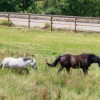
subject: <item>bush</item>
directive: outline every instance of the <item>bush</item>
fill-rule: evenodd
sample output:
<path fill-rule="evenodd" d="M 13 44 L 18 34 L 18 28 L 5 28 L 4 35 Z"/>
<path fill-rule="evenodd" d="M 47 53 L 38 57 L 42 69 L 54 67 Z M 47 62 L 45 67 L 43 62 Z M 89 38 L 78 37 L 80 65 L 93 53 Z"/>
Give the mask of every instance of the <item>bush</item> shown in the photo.
<path fill-rule="evenodd" d="M 13 24 L 10 20 L 8 24 L 8 20 L 4 19 L 6 20 L 0 20 L 0 25 L 7 26 L 12 26 Z"/>
<path fill-rule="evenodd" d="M 47 22 L 45 22 L 45 24 L 44 28 L 50 28 L 50 24 Z"/>

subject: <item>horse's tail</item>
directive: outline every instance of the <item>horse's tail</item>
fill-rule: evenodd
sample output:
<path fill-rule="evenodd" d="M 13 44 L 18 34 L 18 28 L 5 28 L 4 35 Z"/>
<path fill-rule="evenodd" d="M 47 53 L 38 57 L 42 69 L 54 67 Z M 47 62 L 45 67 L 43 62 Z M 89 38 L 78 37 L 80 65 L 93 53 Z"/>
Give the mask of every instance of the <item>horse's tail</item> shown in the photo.
<path fill-rule="evenodd" d="M 49 67 L 53 67 L 57 65 L 57 64 L 60 60 L 61 56 L 58 56 L 52 64 L 51 64 L 47 62 L 47 64 Z"/>

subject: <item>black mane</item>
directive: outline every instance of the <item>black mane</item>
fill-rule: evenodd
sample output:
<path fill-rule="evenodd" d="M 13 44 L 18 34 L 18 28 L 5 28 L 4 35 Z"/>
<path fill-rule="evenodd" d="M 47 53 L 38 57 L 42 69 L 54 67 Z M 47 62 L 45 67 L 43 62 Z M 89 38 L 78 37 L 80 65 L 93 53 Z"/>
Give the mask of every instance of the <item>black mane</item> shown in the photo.
<path fill-rule="evenodd" d="M 96 56 L 98 55 L 92 54 L 86 54 L 87 56 L 87 60 L 92 63 L 95 62 L 99 63 L 98 62 L 98 61 L 100 58 L 100 57 Z"/>
<path fill-rule="evenodd" d="M 96 55 L 92 54 L 86 54 L 87 56 L 87 60 L 91 62 L 93 62 L 94 58 Z"/>
<path fill-rule="evenodd" d="M 26 57 L 24 58 L 23 59 L 24 62 L 28 60 L 31 60 L 31 58 Z"/>

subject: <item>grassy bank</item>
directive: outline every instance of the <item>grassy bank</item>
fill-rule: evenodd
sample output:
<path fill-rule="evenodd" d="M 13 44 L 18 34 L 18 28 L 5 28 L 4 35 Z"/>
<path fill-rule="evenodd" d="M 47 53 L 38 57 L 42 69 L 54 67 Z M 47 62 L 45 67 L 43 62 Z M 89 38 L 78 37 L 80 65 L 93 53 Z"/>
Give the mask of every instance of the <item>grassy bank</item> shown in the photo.
<path fill-rule="evenodd" d="M 77 54 L 84 53 L 94 53 L 100 56 L 100 34 L 92 33 L 92 34 L 84 32 L 85 33 L 75 33 L 70 31 L 66 32 L 60 31 L 53 31 L 53 32 L 46 30 L 36 30 L 30 29 L 32 30 L 18 28 L 20 29 L 0 27 L 0 61 L 5 57 L 9 56 L 20 57 L 28 55 L 26 56 L 31 56 L 36 58 L 37 59 L 38 69 L 37 71 L 34 70 L 30 67 L 29 66 L 30 74 L 28 75 L 25 74 L 21 75 L 17 74 L 19 73 L 15 73 L 10 70 L 6 69 L 4 70 L 0 70 L 0 99 L 3 100 L 99 100 L 100 96 L 100 69 L 97 64 L 94 64 L 90 67 L 88 76 L 84 76 L 81 70 L 82 69 L 74 70 L 76 69 L 71 69 L 71 75 L 67 75 L 65 68 L 60 74 L 56 73 L 58 69 L 59 65 L 55 68 L 48 68 L 45 63 L 45 62 L 47 58 L 49 62 L 51 62 L 59 55 L 61 55 L 65 53 Z"/>

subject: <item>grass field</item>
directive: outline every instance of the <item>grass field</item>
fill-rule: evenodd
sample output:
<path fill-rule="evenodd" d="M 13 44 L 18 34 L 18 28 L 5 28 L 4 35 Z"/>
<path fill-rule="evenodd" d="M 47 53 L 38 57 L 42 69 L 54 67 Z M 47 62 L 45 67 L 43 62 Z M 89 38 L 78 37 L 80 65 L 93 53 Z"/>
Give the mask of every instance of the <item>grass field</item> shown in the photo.
<path fill-rule="evenodd" d="M 99 56 L 100 56 L 100 34 L 95 33 L 91 33 L 91 34 L 86 32 L 80 33 L 75 33 L 71 31 L 53 31 L 53 32 L 46 30 L 39 30 L 33 29 L 29 30 L 24 28 L 23 29 L 19 28 L 15 29 L 15 28 L 0 27 L 0 63 L 4 57 L 10 56 L 17 57 L 30 56 L 35 57 L 37 61 L 38 69 L 37 71 L 32 69 L 30 66 L 28 68 L 31 74 L 27 75 L 24 72 L 23 75 L 19 75 L 19 74 L 7 69 L 3 70 L 0 70 L 0 100 L 100 100 L 100 69 L 97 64 L 93 64 L 89 69 L 89 74 L 88 76 L 84 76 L 83 72 L 79 69 L 75 70 L 76 69 L 71 69 L 71 74 L 67 75 L 65 68 L 61 73 L 58 74 L 56 73 L 59 67 L 59 64 L 56 68 L 51 68 L 47 67 L 46 63 L 46 59 L 48 59 L 48 62 L 52 62 L 58 55 L 61 55 L 67 53 L 75 54 L 86 53 L 93 53 Z"/>

